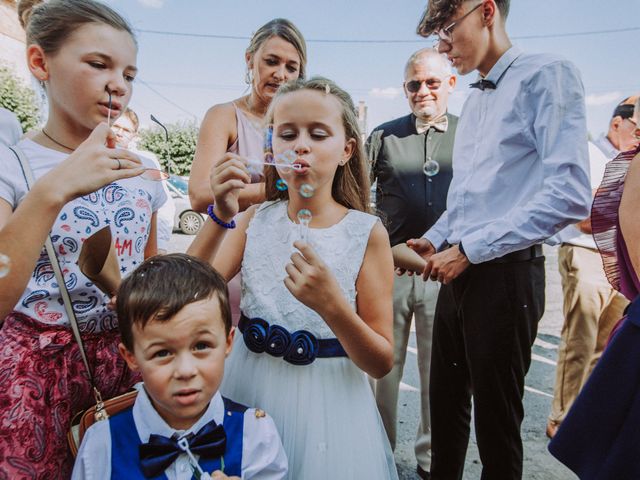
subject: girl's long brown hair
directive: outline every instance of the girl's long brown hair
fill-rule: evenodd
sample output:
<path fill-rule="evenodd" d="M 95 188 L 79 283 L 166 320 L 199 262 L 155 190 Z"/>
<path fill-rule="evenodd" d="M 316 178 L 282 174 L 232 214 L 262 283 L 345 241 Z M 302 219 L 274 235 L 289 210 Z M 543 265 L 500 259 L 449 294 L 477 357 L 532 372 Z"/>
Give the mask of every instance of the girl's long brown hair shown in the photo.
<path fill-rule="evenodd" d="M 370 213 L 369 199 L 370 182 L 367 169 L 367 160 L 362 141 L 355 107 L 349 94 L 330 80 L 322 77 L 314 77 L 308 80 L 298 79 L 281 86 L 270 105 L 265 118 L 268 125 L 273 125 L 275 107 L 281 97 L 293 92 L 303 90 L 315 90 L 334 97 L 339 101 L 342 108 L 342 118 L 347 140 L 354 139 L 356 143 L 352 157 L 342 166 L 338 166 L 332 185 L 332 196 L 335 201 L 348 208 Z M 276 188 L 276 182 L 280 178 L 275 168 L 265 169 L 265 184 L 266 200 L 288 199 L 288 191 L 281 191 Z"/>

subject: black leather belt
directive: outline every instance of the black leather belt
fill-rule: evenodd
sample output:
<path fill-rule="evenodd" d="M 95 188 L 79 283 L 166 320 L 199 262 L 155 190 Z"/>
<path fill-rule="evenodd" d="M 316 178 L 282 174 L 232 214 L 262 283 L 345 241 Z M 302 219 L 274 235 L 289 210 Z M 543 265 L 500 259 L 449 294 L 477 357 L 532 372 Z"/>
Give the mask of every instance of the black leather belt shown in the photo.
<path fill-rule="evenodd" d="M 499 257 L 482 263 L 507 263 L 525 261 L 544 256 L 542 246 L 543 245 L 537 244 L 527 248 L 509 253 Z"/>

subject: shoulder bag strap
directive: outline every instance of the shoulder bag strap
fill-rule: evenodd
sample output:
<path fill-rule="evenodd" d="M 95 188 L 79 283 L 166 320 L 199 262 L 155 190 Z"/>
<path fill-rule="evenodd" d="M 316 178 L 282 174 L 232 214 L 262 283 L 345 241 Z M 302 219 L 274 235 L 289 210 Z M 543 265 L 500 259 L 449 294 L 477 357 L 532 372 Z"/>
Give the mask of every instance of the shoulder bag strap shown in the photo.
<path fill-rule="evenodd" d="M 95 393 L 99 394 L 95 386 L 92 370 L 90 367 L 86 354 L 68 290 L 49 234 L 45 242 L 45 247 L 57 280 L 59 287 L 60 293 L 63 299 L 65 308 L 75 339 L 79 346 L 81 355 L 89 376 L 90 381 Z M 29 191 L 35 182 L 34 176 L 28 160 L 20 148 L 16 146 L 10 147 L 19 160 Z"/>

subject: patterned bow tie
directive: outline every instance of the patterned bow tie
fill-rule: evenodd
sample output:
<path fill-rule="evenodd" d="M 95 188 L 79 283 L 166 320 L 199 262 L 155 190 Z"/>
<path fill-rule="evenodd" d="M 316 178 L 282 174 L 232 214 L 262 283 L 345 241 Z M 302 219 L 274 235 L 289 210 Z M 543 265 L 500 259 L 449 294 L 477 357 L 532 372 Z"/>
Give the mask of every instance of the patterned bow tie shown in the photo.
<path fill-rule="evenodd" d="M 180 454 L 185 453 L 178 443 L 178 439 L 165 437 L 160 435 L 151 434 L 148 443 L 139 445 L 139 455 L 143 473 L 148 478 L 160 475 L 175 461 Z M 190 451 L 194 454 L 206 458 L 216 458 L 224 455 L 226 448 L 226 434 L 222 425 L 217 425 L 215 421 L 211 421 L 199 430 L 195 435 L 191 434 L 187 437 Z"/>
<path fill-rule="evenodd" d="M 448 127 L 448 119 L 446 114 L 441 116 L 434 120 L 426 121 L 416 117 L 416 129 L 418 134 L 422 134 L 430 128 L 433 128 L 441 132 L 446 132 Z"/>
<path fill-rule="evenodd" d="M 496 84 L 492 81 L 484 79 L 482 79 L 468 85 L 472 88 L 477 88 L 483 91 L 486 89 L 496 89 Z"/>

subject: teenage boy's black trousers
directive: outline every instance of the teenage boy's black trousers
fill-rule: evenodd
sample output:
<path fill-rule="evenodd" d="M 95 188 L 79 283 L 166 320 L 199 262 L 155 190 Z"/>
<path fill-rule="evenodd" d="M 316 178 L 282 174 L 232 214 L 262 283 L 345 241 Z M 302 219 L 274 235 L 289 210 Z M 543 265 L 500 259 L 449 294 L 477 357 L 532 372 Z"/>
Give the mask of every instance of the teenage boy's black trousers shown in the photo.
<path fill-rule="evenodd" d="M 471 403 L 473 398 L 475 430 L 483 468 L 481 480 L 522 479 L 523 452 L 520 429 L 524 414 L 523 403 L 524 379 L 531 362 L 531 348 L 536 336 L 538 323 L 544 311 L 545 291 L 544 256 L 527 260 L 502 263 L 471 264 L 460 276 L 447 285 L 442 285 L 438 298 L 434 322 L 430 390 L 432 437 L 432 460 L 431 475 L 433 480 L 453 480 L 462 479 L 470 431 Z"/>

